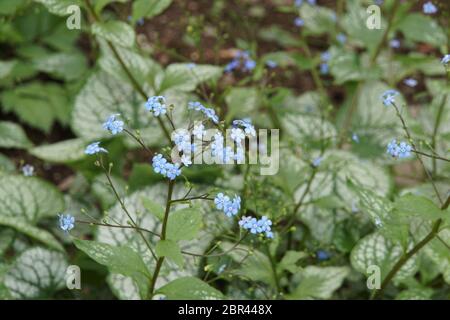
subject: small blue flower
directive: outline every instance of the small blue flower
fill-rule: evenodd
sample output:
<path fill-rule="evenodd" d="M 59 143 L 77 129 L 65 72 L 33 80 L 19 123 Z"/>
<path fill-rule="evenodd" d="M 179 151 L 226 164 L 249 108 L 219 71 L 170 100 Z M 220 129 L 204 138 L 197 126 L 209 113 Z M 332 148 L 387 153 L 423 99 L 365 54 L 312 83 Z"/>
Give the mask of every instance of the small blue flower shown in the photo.
<path fill-rule="evenodd" d="M 121 114 L 112 114 L 114 115 L 110 115 L 107 120 L 103 123 L 103 127 L 104 129 L 110 131 L 114 136 L 122 131 L 123 131 L 124 122 L 120 120 L 116 120 L 116 117 L 120 115 Z"/>
<path fill-rule="evenodd" d="M 247 136 L 251 136 L 255 137 L 256 135 L 256 131 L 253 125 L 252 124 L 251 119 L 247 118 L 246 119 L 238 120 L 234 120 L 232 124 L 236 127 L 240 125 L 243 129 L 244 127 L 244 131 Z"/>
<path fill-rule="evenodd" d="M 450 63 L 450 54 L 447 54 L 442 58 L 441 63 L 445 65 L 446 65 Z"/>
<path fill-rule="evenodd" d="M 302 18 L 298 17 L 296 17 L 294 21 L 294 25 L 297 27 L 301 27 L 304 26 L 304 20 Z"/>
<path fill-rule="evenodd" d="M 398 147 L 397 143 L 395 139 L 394 139 L 387 145 L 387 149 L 386 152 L 393 157 L 397 157 L 398 155 Z"/>
<path fill-rule="evenodd" d="M 223 212 L 229 217 L 236 215 L 239 212 L 241 203 L 241 198 L 238 196 L 236 194 L 232 201 L 229 201 L 224 204 Z"/>
<path fill-rule="evenodd" d="M 275 61 L 271 60 L 267 60 L 266 63 L 265 63 L 268 68 L 272 69 L 277 67 L 278 65 Z"/>
<path fill-rule="evenodd" d="M 296 7 L 300 7 L 303 3 L 303 0 L 295 0 L 294 4 Z"/>
<path fill-rule="evenodd" d="M 344 44 L 346 43 L 347 39 L 346 35 L 342 33 L 339 33 L 336 38 L 339 43 Z"/>
<path fill-rule="evenodd" d="M 230 200 L 230 198 L 222 193 L 218 193 L 215 198 L 214 201 L 215 204 L 217 209 L 222 210 L 223 210 L 225 206 Z"/>
<path fill-rule="evenodd" d="M 149 111 L 153 112 L 153 115 L 157 117 L 161 115 L 163 115 L 167 113 L 166 102 L 165 97 L 161 96 L 151 96 L 145 104 L 145 108 Z"/>
<path fill-rule="evenodd" d="M 239 144 L 240 144 L 241 141 L 245 139 L 245 135 L 243 130 L 240 128 L 233 128 L 231 129 L 231 133 L 230 135 L 231 139 L 232 139 Z"/>
<path fill-rule="evenodd" d="M 321 61 L 323 62 L 327 62 L 331 59 L 331 55 L 329 51 L 324 51 L 326 52 L 322 52 L 321 55 Z"/>
<path fill-rule="evenodd" d="M 249 59 L 244 62 L 243 71 L 247 71 L 245 72 L 251 71 L 255 68 L 256 64 L 257 63 L 253 60 Z"/>
<path fill-rule="evenodd" d="M 316 5 L 316 0 L 308 0 L 308 3 L 313 6 Z"/>
<path fill-rule="evenodd" d="M 189 63 L 185 66 L 190 70 L 191 70 L 195 68 L 196 67 L 196 63 Z"/>
<path fill-rule="evenodd" d="M 392 39 L 389 43 L 391 48 L 400 48 L 401 45 L 400 40 L 396 39 Z"/>
<path fill-rule="evenodd" d="M 22 167 L 22 169 L 23 175 L 29 177 L 29 176 L 33 176 L 34 174 L 34 167 L 31 165 L 27 164 Z"/>
<path fill-rule="evenodd" d="M 321 63 L 320 66 L 320 73 L 324 75 L 328 74 L 329 72 L 329 67 L 327 63 Z"/>
<path fill-rule="evenodd" d="M 389 106 L 395 103 L 395 97 L 400 94 L 399 93 L 398 91 L 391 89 L 389 90 L 388 90 L 383 93 L 381 98 L 382 98 L 383 103 L 385 106 Z"/>
<path fill-rule="evenodd" d="M 411 156 L 412 146 L 408 144 L 405 142 L 401 142 L 398 146 L 398 157 L 401 158 L 407 158 Z"/>
<path fill-rule="evenodd" d="M 200 102 L 192 102 L 192 101 L 188 103 L 188 109 L 202 112 L 205 116 L 215 123 L 217 124 L 219 121 L 219 119 L 215 112 L 215 110 L 211 108 L 207 108 L 203 106 Z"/>
<path fill-rule="evenodd" d="M 107 153 L 108 151 L 105 149 L 99 146 L 100 142 L 93 142 L 87 146 L 85 150 L 85 154 L 91 155 L 103 152 L 103 153 Z"/>
<path fill-rule="evenodd" d="M 436 6 L 430 1 L 429 1 L 423 5 L 423 12 L 426 14 L 432 14 L 437 13 L 438 10 Z"/>
<path fill-rule="evenodd" d="M 405 142 L 401 142 L 399 145 L 394 138 L 388 145 L 387 148 L 387 153 L 393 157 L 396 158 L 407 158 L 411 156 L 412 148 L 413 147 Z"/>
<path fill-rule="evenodd" d="M 360 141 L 359 136 L 355 133 L 352 134 L 352 139 L 355 143 L 359 143 Z"/>
<path fill-rule="evenodd" d="M 321 163 L 321 162 L 323 159 L 322 157 L 318 157 L 314 159 L 312 164 L 314 167 L 318 167 Z"/>
<path fill-rule="evenodd" d="M 253 234 L 264 234 L 268 238 L 273 238 L 274 236 L 272 231 L 271 230 L 272 221 L 265 216 L 258 220 L 255 218 L 245 216 L 241 218 L 239 222 L 239 226 L 244 229 L 248 230 Z"/>
<path fill-rule="evenodd" d="M 375 4 L 379 5 L 379 6 L 383 4 L 384 2 L 384 0 L 375 0 Z"/>
<path fill-rule="evenodd" d="M 59 225 L 62 230 L 66 232 L 67 232 L 74 228 L 75 224 L 75 219 L 72 215 L 68 214 L 67 215 L 61 214 L 59 214 Z"/>
<path fill-rule="evenodd" d="M 329 252 L 328 252 L 324 250 L 318 250 L 316 253 L 317 260 L 322 261 L 324 261 L 330 259 L 330 255 Z"/>
<path fill-rule="evenodd" d="M 160 174 L 170 179 L 171 180 L 173 180 L 182 173 L 178 163 L 174 164 L 170 163 L 160 154 L 156 154 L 152 159 L 152 165 L 155 172 Z"/>
<path fill-rule="evenodd" d="M 404 84 L 410 87 L 415 87 L 418 83 L 419 82 L 415 79 L 411 78 L 408 78 L 404 80 Z"/>

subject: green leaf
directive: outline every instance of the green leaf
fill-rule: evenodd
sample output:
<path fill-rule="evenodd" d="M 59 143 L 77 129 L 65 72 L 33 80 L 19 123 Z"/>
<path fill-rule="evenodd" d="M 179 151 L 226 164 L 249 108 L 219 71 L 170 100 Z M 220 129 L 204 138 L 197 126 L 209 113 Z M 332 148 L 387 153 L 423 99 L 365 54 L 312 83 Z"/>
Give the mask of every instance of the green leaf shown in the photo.
<path fill-rule="evenodd" d="M 86 59 L 82 53 L 76 52 L 67 52 L 65 53 L 57 53 L 43 56 L 37 58 L 33 60 L 33 64 L 37 71 L 38 70 L 50 74 L 56 78 L 68 81 L 79 79 L 87 70 L 87 64 Z"/>
<path fill-rule="evenodd" d="M 17 62 L 16 60 L 12 60 L 10 61 L 0 61 L 0 80 L 9 76 L 12 72 L 14 68 L 17 64 Z"/>
<path fill-rule="evenodd" d="M 396 210 L 402 215 L 409 217 L 417 217 L 434 221 L 440 218 L 449 219 L 449 210 L 443 211 L 430 200 L 422 196 L 411 194 L 406 194 L 397 199 L 394 204 Z"/>
<path fill-rule="evenodd" d="M 304 20 L 305 23 L 304 28 L 307 34 L 318 35 L 328 32 L 335 27 L 335 13 L 331 9 L 321 6 L 317 6 L 305 5 L 300 7 L 300 15 Z"/>
<path fill-rule="evenodd" d="M 328 299 L 332 296 L 333 292 L 341 286 L 345 278 L 349 273 L 349 268 L 345 267 L 324 267 L 308 266 L 300 273 L 300 283 L 288 298 L 293 299 L 308 299 L 313 298 L 324 299 Z"/>
<path fill-rule="evenodd" d="M 133 2 L 132 11 L 132 17 L 134 22 L 138 20 L 143 17 L 151 18 L 163 12 L 172 2 L 172 0 L 137 0 Z"/>
<path fill-rule="evenodd" d="M 32 144 L 26 135 L 23 129 L 17 124 L 12 122 L 6 121 L 0 121 L 0 147 L 5 148 L 23 148 L 25 149 L 32 146 Z"/>
<path fill-rule="evenodd" d="M 0 14 L 5 15 L 9 15 L 13 14 L 19 9 L 27 4 L 28 0 L 2 0 L 0 4 Z"/>
<path fill-rule="evenodd" d="M 1 99 L 4 111 L 11 111 L 17 114 L 20 119 L 31 126 L 48 132 L 56 119 L 64 123 L 69 116 L 71 109 L 71 104 L 68 99 L 67 90 L 58 84 L 50 83 L 43 84 L 39 82 L 32 82 L 17 87 L 2 94 Z"/>
<path fill-rule="evenodd" d="M 142 203 L 143 198 L 151 199 L 161 206 L 165 206 L 165 200 L 167 196 L 167 183 L 155 183 L 151 186 L 135 192 L 124 198 L 127 208 L 135 221 L 139 221 L 139 225 L 149 230 L 159 233 L 161 230 L 161 221 L 153 215 L 147 213 Z M 95 240 L 101 242 L 116 246 L 126 245 L 131 248 L 140 255 L 150 270 L 155 267 L 155 261 L 141 237 L 135 230 L 119 228 L 98 228 Z M 195 276 L 198 272 L 198 258 L 191 256 L 184 256 L 184 268 L 181 270 L 177 265 L 170 261 L 165 262 L 161 269 L 161 274 L 158 278 L 156 285 L 157 288 L 173 280 L 183 276 Z M 218 218 L 222 218 L 222 215 L 213 215 L 204 213 L 204 222 L 208 224 L 208 232 L 202 230 L 195 239 L 188 241 L 181 241 L 178 243 L 183 250 L 203 255 L 209 246 L 214 234 L 213 222 Z M 140 299 L 139 291 L 136 285 L 132 279 L 116 273 L 111 273 L 107 279 L 109 285 L 116 296 L 121 299 Z M 108 210 L 108 216 L 104 218 L 108 221 L 123 225 L 127 225 L 128 218 L 124 214 L 120 204 L 118 202 Z M 186 194 L 186 190 L 180 185 L 175 185 L 173 192 L 173 198 L 177 199 L 182 197 Z M 155 246 L 159 238 L 148 233 L 144 233 L 152 246 Z M 178 203 L 174 203 L 172 209 L 175 210 L 186 208 L 186 204 Z M 210 209 L 210 204 L 201 200 L 200 204 L 205 207 L 205 212 Z M 221 220 L 221 226 L 227 223 L 225 219 Z"/>
<path fill-rule="evenodd" d="M 0 215 L 10 217 L 22 218 L 28 222 L 34 224 L 40 219 L 46 217 L 51 217 L 56 219 L 57 214 L 61 212 L 64 208 L 64 200 L 61 194 L 53 185 L 38 178 L 32 177 L 27 177 L 15 175 L 0 175 Z"/>
<path fill-rule="evenodd" d="M 398 300 L 430 300 L 433 294 L 434 293 L 432 289 L 424 287 L 419 287 L 421 288 L 413 288 L 406 290 L 403 291 L 398 294 L 395 299 Z"/>
<path fill-rule="evenodd" d="M 444 31 L 434 19 L 419 13 L 412 13 L 405 15 L 403 19 L 399 21 L 397 27 L 408 40 L 419 42 L 423 42 L 431 44 L 437 47 L 441 46 L 442 44 L 446 42 L 446 36 Z"/>
<path fill-rule="evenodd" d="M 4 277 L 4 283 L 14 299 L 30 299 L 47 298 L 59 290 L 65 288 L 65 281 L 66 271 L 68 264 L 66 259 L 63 254 L 38 247 L 28 249 L 20 254 Z"/>
<path fill-rule="evenodd" d="M 58 241 L 54 238 L 52 234 L 42 229 L 36 227 L 30 224 L 22 218 L 6 216 L 0 214 L 0 225 L 6 226 L 14 229 L 21 233 L 22 233 L 28 236 L 45 244 L 49 247 L 55 250 L 59 251 L 64 252 L 64 249 Z"/>
<path fill-rule="evenodd" d="M 160 240 L 157 244 L 155 250 L 158 257 L 166 257 L 170 259 L 176 263 L 179 267 L 183 267 L 184 262 L 183 257 L 183 256 L 179 247 L 174 241 L 170 240 Z"/>
<path fill-rule="evenodd" d="M 98 14 L 102 11 L 104 7 L 113 2 L 116 2 L 125 3 L 129 0 L 95 0 L 94 7 L 96 13 Z"/>
<path fill-rule="evenodd" d="M 369 214 L 370 217 L 374 225 L 378 226 L 383 234 L 391 240 L 400 242 L 404 248 L 407 246 L 408 237 L 409 221 L 403 221 L 404 219 L 393 213 L 393 204 L 388 200 L 372 191 L 362 187 L 349 181 L 349 186 L 357 195 L 360 201 L 359 203 L 363 212 Z"/>
<path fill-rule="evenodd" d="M 167 229 L 167 238 L 175 241 L 182 240 L 190 240 L 195 238 L 198 232 L 202 226 L 202 217 L 200 212 L 198 208 L 186 208 L 169 214 Z"/>
<path fill-rule="evenodd" d="M 35 2 L 43 4 L 47 9 L 47 10 L 53 14 L 61 16 L 65 16 L 69 14 L 67 11 L 68 7 L 72 5 L 76 5 L 80 7 L 82 6 L 82 2 L 79 0 L 34 0 Z"/>
<path fill-rule="evenodd" d="M 150 273 L 142 259 L 135 251 L 126 246 L 122 246 L 118 247 L 93 241 L 74 239 L 74 243 L 76 247 L 84 252 L 94 260 L 99 263 L 108 267 L 111 272 L 122 274 L 122 275 L 131 277 L 139 288 L 139 291 L 142 298 L 146 298 L 151 277 Z"/>
<path fill-rule="evenodd" d="M 227 95 L 225 96 L 225 100 L 228 106 L 229 111 L 227 115 L 227 121 L 235 118 L 242 118 L 254 112 L 256 112 L 260 102 L 260 95 L 256 88 L 251 87 L 249 88 L 231 88 Z"/>
<path fill-rule="evenodd" d="M 307 257 L 308 257 L 307 253 L 303 252 L 295 251 L 287 251 L 284 256 L 280 262 L 277 266 L 278 272 L 285 270 L 295 274 L 302 269 L 297 264 L 298 261 Z"/>
<path fill-rule="evenodd" d="M 216 289 L 210 286 L 206 283 L 197 278 L 193 277 L 184 277 L 175 280 L 171 282 L 157 290 L 157 293 L 164 294 L 168 299 L 173 300 L 215 300 L 224 299 L 222 293 Z"/>
<path fill-rule="evenodd" d="M 158 92 L 162 92 L 172 90 L 187 92 L 193 91 L 199 84 L 207 81 L 216 80 L 222 75 L 223 71 L 221 67 L 210 65 L 196 65 L 192 67 L 185 63 L 175 63 L 168 66 L 165 71 L 164 76 L 159 86 Z"/>
<path fill-rule="evenodd" d="M 0 154 L 0 174 L 11 172 L 15 171 L 15 164 L 7 157 L 2 154 Z"/>
<path fill-rule="evenodd" d="M 92 33 L 104 39 L 120 46 L 127 47 L 132 47 L 135 42 L 135 33 L 132 27 L 124 22 L 118 21 L 110 21 L 102 23 L 94 23 L 91 28 L 92 28 Z"/>
<path fill-rule="evenodd" d="M 164 209 L 162 206 L 155 202 L 150 199 L 146 198 L 142 198 L 142 203 L 145 209 L 156 217 L 161 221 L 163 220 L 164 216 Z"/>
<path fill-rule="evenodd" d="M 43 160 L 56 163 L 65 163 L 77 161 L 83 159 L 85 155 L 84 151 L 87 145 L 86 140 L 82 139 L 71 139 L 52 144 L 35 147 L 29 150 L 30 154 L 31 154 Z"/>
<path fill-rule="evenodd" d="M 351 256 L 350 258 L 352 266 L 358 271 L 368 276 L 370 275 L 368 272 L 368 267 L 374 265 L 380 268 L 381 280 L 382 281 L 401 257 L 404 253 L 404 249 L 399 245 L 394 243 L 386 238 L 380 233 L 372 233 L 360 240 L 351 252 Z M 412 256 L 403 266 L 396 275 L 394 279 L 398 281 L 405 279 L 415 274 L 417 270 L 417 256 Z"/>

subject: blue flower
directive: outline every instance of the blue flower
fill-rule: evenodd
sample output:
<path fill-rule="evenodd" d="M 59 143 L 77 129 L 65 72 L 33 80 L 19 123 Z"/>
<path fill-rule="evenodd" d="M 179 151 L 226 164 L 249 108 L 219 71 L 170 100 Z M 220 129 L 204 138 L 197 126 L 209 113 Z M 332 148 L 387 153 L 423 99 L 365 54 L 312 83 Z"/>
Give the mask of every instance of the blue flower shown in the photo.
<path fill-rule="evenodd" d="M 228 217 L 231 217 L 235 215 L 239 212 L 241 205 L 241 198 L 237 195 L 234 196 L 233 200 L 232 200 L 227 196 L 222 193 L 218 193 L 220 194 L 217 194 L 214 200 L 215 205 L 218 210 L 222 210 Z"/>
<path fill-rule="evenodd" d="M 316 5 L 316 0 L 308 0 L 308 3 L 311 5 Z"/>
<path fill-rule="evenodd" d="M 230 135 L 231 139 L 232 139 L 239 144 L 244 138 L 245 140 L 245 135 L 243 130 L 239 128 L 233 128 L 231 129 L 231 133 Z"/>
<path fill-rule="evenodd" d="M 398 155 L 398 147 L 397 143 L 395 139 L 393 139 L 387 146 L 387 150 L 386 152 L 393 157 L 397 157 Z"/>
<path fill-rule="evenodd" d="M 163 115 L 167 113 L 166 102 L 165 97 L 161 96 L 151 96 L 145 104 L 145 108 L 149 111 L 153 112 L 153 115 L 157 117 L 160 115 Z"/>
<path fill-rule="evenodd" d="M 401 158 L 407 158 L 411 156 L 412 146 L 408 144 L 405 142 L 401 142 L 398 146 L 398 157 Z"/>
<path fill-rule="evenodd" d="M 320 66 L 320 73 L 325 75 L 326 74 L 330 73 L 329 72 L 329 67 L 327 63 L 321 63 Z"/>
<path fill-rule="evenodd" d="M 447 54 L 442 58 L 441 63 L 445 65 L 446 65 L 450 63 L 450 54 Z"/>
<path fill-rule="evenodd" d="M 174 164 L 168 162 L 161 154 L 156 154 L 152 159 L 152 165 L 155 172 L 160 174 L 170 179 L 171 180 L 173 180 L 182 173 L 178 163 Z"/>
<path fill-rule="evenodd" d="M 264 234 L 268 238 L 273 238 L 273 233 L 271 230 L 272 221 L 265 216 L 258 220 L 255 218 L 245 216 L 241 218 L 239 222 L 239 226 L 244 229 L 248 230 L 253 234 Z"/>
<path fill-rule="evenodd" d="M 347 39 L 346 35 L 342 33 L 339 33 L 336 38 L 339 43 L 344 44 L 346 43 Z"/>
<path fill-rule="evenodd" d="M 243 71 L 251 71 L 255 68 L 256 64 L 257 63 L 253 60 L 249 59 L 244 62 Z"/>
<path fill-rule="evenodd" d="M 248 51 L 243 51 L 239 50 L 233 60 L 225 66 L 225 72 L 229 73 L 236 69 L 243 68 L 241 69 L 245 72 L 249 72 L 253 70 L 256 66 L 256 62 L 250 58 L 250 55 Z"/>
<path fill-rule="evenodd" d="M 100 142 L 93 142 L 87 146 L 85 150 L 85 154 L 91 155 L 103 152 L 105 153 L 109 152 L 107 150 L 99 146 Z"/>
<path fill-rule="evenodd" d="M 189 63 L 185 66 L 190 70 L 191 70 L 195 68 L 196 67 L 196 63 Z"/>
<path fill-rule="evenodd" d="M 256 131 L 253 125 L 252 124 L 251 119 L 247 118 L 246 119 L 238 120 L 234 120 L 232 124 L 236 127 L 240 125 L 243 129 L 244 127 L 244 131 L 247 136 L 251 136 L 255 137 L 256 135 Z"/>
<path fill-rule="evenodd" d="M 316 252 L 316 256 L 319 261 L 324 261 L 330 259 L 330 255 L 327 251 L 323 250 L 319 250 Z"/>
<path fill-rule="evenodd" d="M 352 134 L 352 139 L 355 143 L 359 143 L 360 141 L 359 136 L 355 133 Z"/>
<path fill-rule="evenodd" d="M 429 1 L 423 5 L 423 12 L 426 14 L 433 14 L 437 12 L 438 10 L 436 6 L 430 1 Z"/>
<path fill-rule="evenodd" d="M 389 106 L 395 103 L 395 97 L 400 94 L 399 93 L 398 91 L 390 89 L 390 90 L 385 91 L 382 95 L 383 104 L 386 106 Z"/>
<path fill-rule="evenodd" d="M 411 156 L 412 146 L 406 143 L 407 142 L 401 142 L 399 145 L 394 138 L 388 145 L 387 148 L 387 153 L 393 157 L 396 158 L 407 158 Z"/>
<path fill-rule="evenodd" d="M 205 116 L 215 123 L 217 124 L 219 121 L 219 119 L 215 112 L 215 110 L 211 108 L 207 108 L 203 106 L 200 102 L 192 102 L 192 101 L 188 103 L 188 109 L 202 112 Z"/>
<path fill-rule="evenodd" d="M 215 198 L 214 201 L 215 204 L 217 209 L 222 210 L 225 206 L 230 200 L 230 198 L 222 193 L 218 193 Z"/>
<path fill-rule="evenodd" d="M 326 62 L 327 62 L 331 59 L 331 55 L 329 51 L 324 51 L 326 52 L 322 52 L 321 55 L 321 61 Z"/>
<path fill-rule="evenodd" d="M 268 68 L 272 69 L 277 67 L 278 65 L 275 61 L 271 60 L 267 60 L 266 63 L 265 63 Z"/>
<path fill-rule="evenodd" d="M 61 214 L 59 214 L 59 225 L 62 230 L 66 232 L 67 232 L 74 228 L 75 224 L 75 219 L 72 215 L 68 214 L 67 215 Z"/>
<path fill-rule="evenodd" d="M 412 78 L 408 78 L 404 80 L 404 84 L 410 87 L 415 87 L 418 83 L 418 81 Z"/>
<path fill-rule="evenodd" d="M 321 163 L 321 162 L 323 159 L 322 157 L 318 157 L 314 159 L 312 164 L 314 167 L 318 167 Z"/>
<path fill-rule="evenodd" d="M 29 177 L 29 176 L 33 176 L 34 172 L 34 167 L 31 165 L 27 164 L 22 167 L 22 169 L 23 175 Z"/>
<path fill-rule="evenodd" d="M 303 0 L 295 0 L 294 4 L 296 7 L 300 7 L 303 3 Z"/>
<path fill-rule="evenodd" d="M 390 47 L 393 48 L 400 48 L 401 44 L 399 40 L 397 39 L 392 39 L 389 44 L 390 44 Z"/>
<path fill-rule="evenodd" d="M 103 123 L 103 127 L 104 129 L 110 131 L 114 136 L 122 131 L 123 131 L 124 122 L 120 120 L 116 120 L 116 117 L 120 115 L 121 114 L 112 114 L 114 115 L 110 115 L 107 120 Z"/>
<path fill-rule="evenodd" d="M 304 20 L 302 18 L 298 17 L 296 19 L 295 17 L 294 24 L 295 26 L 300 27 L 304 26 Z"/>

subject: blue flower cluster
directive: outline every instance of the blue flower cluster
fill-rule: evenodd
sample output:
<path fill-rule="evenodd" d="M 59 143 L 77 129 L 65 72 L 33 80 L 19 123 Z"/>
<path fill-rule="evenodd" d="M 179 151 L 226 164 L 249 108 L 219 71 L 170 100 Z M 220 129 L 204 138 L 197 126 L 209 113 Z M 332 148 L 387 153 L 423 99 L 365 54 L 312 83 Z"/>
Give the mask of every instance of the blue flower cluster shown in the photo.
<path fill-rule="evenodd" d="M 103 153 L 107 153 L 108 151 L 105 149 L 99 146 L 100 142 L 93 142 L 87 146 L 85 150 L 85 154 L 91 155 L 103 152 Z"/>
<path fill-rule="evenodd" d="M 260 234 L 264 233 L 267 238 L 273 238 L 274 236 L 272 231 L 271 230 L 272 221 L 265 216 L 258 220 L 255 217 L 243 216 L 239 222 L 239 225 L 243 228 L 250 231 L 253 234 Z"/>
<path fill-rule="evenodd" d="M 204 107 L 199 101 L 193 102 L 192 101 L 188 103 L 188 109 L 202 112 L 204 115 L 216 124 L 219 122 L 219 119 L 215 112 L 215 110 L 211 108 L 208 108 Z"/>
<path fill-rule="evenodd" d="M 164 96 L 151 96 L 145 104 L 145 108 L 153 113 L 154 116 L 158 117 L 158 116 L 166 114 L 167 110 L 166 104 L 166 100 Z"/>
<path fill-rule="evenodd" d="M 234 120 L 232 124 L 233 124 L 234 127 L 241 127 L 243 128 L 246 135 L 255 137 L 256 135 L 256 131 L 251 121 L 251 119 L 247 118 L 240 120 Z"/>
<path fill-rule="evenodd" d="M 115 118 L 121 114 L 113 114 L 112 116 L 111 114 L 103 124 L 103 128 L 106 130 L 110 131 L 113 135 L 115 135 L 123 131 L 124 122 L 120 120 L 118 120 Z"/>
<path fill-rule="evenodd" d="M 296 7 L 301 7 L 303 3 L 303 0 L 295 0 L 295 2 L 294 3 Z M 308 3 L 313 6 L 316 5 L 316 0 L 307 0 Z"/>
<path fill-rule="evenodd" d="M 399 145 L 395 139 L 394 139 L 388 144 L 387 149 L 387 153 L 393 157 L 396 158 L 407 158 L 411 156 L 412 147 L 408 144 L 405 142 L 401 142 Z"/>
<path fill-rule="evenodd" d="M 167 161 L 161 154 L 158 154 L 153 157 L 152 161 L 152 165 L 155 172 L 160 174 L 170 179 L 171 180 L 173 180 L 182 173 L 178 163 L 173 164 Z"/>
<path fill-rule="evenodd" d="M 215 205 L 218 210 L 222 210 L 228 217 L 236 216 L 239 211 L 241 206 L 241 198 L 237 195 L 236 194 L 232 200 L 231 198 L 227 196 L 222 193 L 218 193 L 220 194 L 217 194 L 214 200 Z"/>
<path fill-rule="evenodd" d="M 381 97 L 384 105 L 387 106 L 389 106 L 395 103 L 395 97 L 400 94 L 399 93 L 398 91 L 391 89 L 384 92 Z"/>
<path fill-rule="evenodd" d="M 426 14 L 432 14 L 437 13 L 438 10 L 436 6 L 430 1 L 429 1 L 423 5 L 423 12 Z"/>
<path fill-rule="evenodd" d="M 253 70 L 256 66 L 256 62 L 252 59 L 251 60 L 250 55 L 248 51 L 238 51 L 238 52 L 232 61 L 225 66 L 225 72 L 231 72 L 236 69 L 240 69 L 245 72 L 249 72 Z"/>
<path fill-rule="evenodd" d="M 59 214 L 59 225 L 62 230 L 66 232 L 67 232 L 74 228 L 75 224 L 75 218 L 69 214 L 65 215 L 63 214 Z"/>

